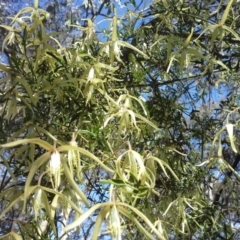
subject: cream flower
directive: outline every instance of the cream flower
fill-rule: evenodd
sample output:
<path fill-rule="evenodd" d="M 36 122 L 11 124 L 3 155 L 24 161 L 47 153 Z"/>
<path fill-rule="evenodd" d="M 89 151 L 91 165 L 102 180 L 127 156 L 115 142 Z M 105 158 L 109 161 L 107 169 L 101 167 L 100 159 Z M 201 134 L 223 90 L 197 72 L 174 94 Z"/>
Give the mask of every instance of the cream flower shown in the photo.
<path fill-rule="evenodd" d="M 92 66 L 91 69 L 89 71 L 88 77 L 88 81 L 91 82 L 93 80 L 94 76 L 94 69 Z"/>

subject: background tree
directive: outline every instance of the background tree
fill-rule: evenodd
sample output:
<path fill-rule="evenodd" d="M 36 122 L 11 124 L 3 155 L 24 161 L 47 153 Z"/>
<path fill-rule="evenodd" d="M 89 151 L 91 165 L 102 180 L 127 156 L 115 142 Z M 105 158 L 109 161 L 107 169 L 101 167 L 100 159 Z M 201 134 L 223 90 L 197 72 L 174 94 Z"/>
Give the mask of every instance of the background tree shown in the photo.
<path fill-rule="evenodd" d="M 124 3 L 128 7 L 124 16 L 118 17 L 114 14 L 112 2 L 104 1 L 99 4 L 87 0 L 79 7 L 74 8 L 70 2 L 55 2 L 45 6 L 47 11 L 36 8 L 27 8 L 16 16 L 8 26 L 2 25 L 6 36 L 2 44 L 9 62 L 0 65 L 2 72 L 1 89 L 1 132 L 2 144 L 1 209 L 1 234 L 15 237 L 48 239 L 55 235 L 57 239 L 101 238 L 106 239 L 109 235 L 113 239 L 135 239 L 139 237 L 149 239 L 236 239 L 239 216 L 237 192 L 239 159 L 238 150 L 238 32 L 238 3 L 234 1 L 155 1 L 148 5 L 145 1 Z M 99 29 L 94 24 L 101 17 L 110 18 L 111 30 Z"/>

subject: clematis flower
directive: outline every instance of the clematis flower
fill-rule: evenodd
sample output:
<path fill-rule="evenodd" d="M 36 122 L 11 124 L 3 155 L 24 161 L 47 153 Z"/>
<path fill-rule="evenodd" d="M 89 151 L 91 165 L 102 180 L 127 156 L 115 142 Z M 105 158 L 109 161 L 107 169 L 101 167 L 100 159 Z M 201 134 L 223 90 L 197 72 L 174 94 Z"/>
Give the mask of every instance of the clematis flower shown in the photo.
<path fill-rule="evenodd" d="M 59 152 L 58 151 L 54 151 L 56 152 L 52 153 L 51 158 L 49 163 L 50 165 L 50 173 L 54 175 L 55 174 L 59 171 L 61 165 L 60 156 Z"/>
<path fill-rule="evenodd" d="M 88 82 L 91 82 L 93 80 L 94 76 L 94 69 L 92 66 L 91 68 L 88 75 Z"/>
<path fill-rule="evenodd" d="M 61 159 L 60 155 L 58 151 L 56 151 L 52 153 L 51 158 L 49 164 L 49 170 L 52 183 L 54 188 L 57 189 L 59 187 L 61 178 Z"/>

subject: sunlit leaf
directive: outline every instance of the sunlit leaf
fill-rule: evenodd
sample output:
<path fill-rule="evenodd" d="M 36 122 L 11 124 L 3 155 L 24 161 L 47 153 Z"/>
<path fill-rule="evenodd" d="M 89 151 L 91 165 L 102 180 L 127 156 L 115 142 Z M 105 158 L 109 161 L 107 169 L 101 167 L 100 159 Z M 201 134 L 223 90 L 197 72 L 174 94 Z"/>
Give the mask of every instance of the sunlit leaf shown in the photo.
<path fill-rule="evenodd" d="M 229 1 L 223 15 L 219 24 L 219 25 L 223 25 L 227 19 L 228 15 L 229 15 L 230 9 L 233 3 L 233 0 L 229 0 Z"/>
<path fill-rule="evenodd" d="M 6 148 L 14 147 L 21 144 L 31 143 L 36 144 L 42 147 L 46 150 L 51 151 L 53 149 L 52 145 L 51 145 L 48 143 L 40 139 L 21 139 L 23 140 L 18 140 L 10 143 L 2 144 L 1 147 Z"/>
<path fill-rule="evenodd" d="M 59 152 L 73 150 L 77 151 L 95 161 L 102 167 L 109 172 L 112 172 L 113 174 L 114 171 L 108 167 L 103 163 L 95 156 L 91 153 L 83 148 L 78 147 L 74 146 L 66 145 L 64 145 L 57 148 L 57 149 Z"/>
<path fill-rule="evenodd" d="M 93 240 L 97 240 L 100 233 L 101 226 L 103 223 L 106 217 L 106 216 L 109 212 L 111 208 L 109 207 L 111 206 L 107 206 L 103 208 L 103 211 L 102 209 L 100 213 L 99 213 L 95 223 L 93 233 L 91 239 Z"/>
<path fill-rule="evenodd" d="M 15 240 L 22 240 L 23 238 L 18 234 L 14 232 L 11 232 L 11 234 Z"/>
<path fill-rule="evenodd" d="M 233 149 L 233 151 L 237 153 L 237 151 L 234 141 L 233 128 L 233 124 L 227 123 L 226 126 L 230 141 L 232 149 Z"/>
<path fill-rule="evenodd" d="M 71 173 L 67 165 L 63 159 L 62 163 L 65 175 L 69 183 L 73 188 L 79 196 L 86 206 L 90 206 L 89 205 L 88 201 L 86 197 L 82 191 L 79 187 L 75 182 Z"/>
<path fill-rule="evenodd" d="M 32 180 L 40 166 L 42 166 L 47 161 L 50 159 L 51 153 L 49 152 L 47 152 L 42 155 L 36 160 L 33 162 L 30 168 L 30 171 L 27 178 L 24 189 L 24 205 L 23 209 L 25 210 L 27 201 L 27 197 L 29 196 L 31 191 L 30 188 L 30 187 Z"/>

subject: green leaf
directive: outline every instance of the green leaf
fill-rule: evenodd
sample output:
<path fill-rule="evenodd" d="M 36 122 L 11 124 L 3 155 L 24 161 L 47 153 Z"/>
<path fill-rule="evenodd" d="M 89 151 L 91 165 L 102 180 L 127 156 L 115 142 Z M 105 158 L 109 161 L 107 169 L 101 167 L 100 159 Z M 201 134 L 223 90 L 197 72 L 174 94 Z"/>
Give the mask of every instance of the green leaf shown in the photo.
<path fill-rule="evenodd" d="M 35 138 L 31 139 L 23 139 L 15 141 L 10 143 L 2 144 L 1 147 L 6 148 L 14 147 L 21 144 L 31 143 L 36 144 L 42 147 L 46 150 L 49 151 L 53 150 L 53 146 L 46 142 L 42 140 Z"/>
<path fill-rule="evenodd" d="M 238 152 L 235 145 L 234 141 L 233 128 L 233 124 L 228 123 L 227 122 L 226 127 L 229 137 L 231 145 L 231 147 L 236 154 Z"/>
<path fill-rule="evenodd" d="M 61 193 L 56 191 L 56 190 L 42 186 L 40 186 L 41 189 L 47 192 L 51 193 L 55 195 L 54 200 L 56 201 L 56 195 L 60 197 L 64 203 L 65 202 L 68 203 L 78 214 L 82 214 L 82 213 L 78 206 L 69 199 L 68 196 L 65 195 Z M 56 202 L 54 202 L 54 204 L 52 203 L 52 207 L 55 207 L 56 205 L 53 205 L 56 204 Z M 51 212 L 51 216 L 53 216 L 53 212 Z M 55 209 L 51 210 L 54 211 L 54 210 Z"/>
<path fill-rule="evenodd" d="M 6 65 L 2 64 L 0 64 L 0 70 L 2 71 L 10 74 L 11 72 L 11 71 Z M 1 78 L 1 83 L 5 83 L 3 82 L 10 80 L 10 77 L 8 76 L 4 78 Z"/>
<path fill-rule="evenodd" d="M 57 230 L 55 225 L 54 216 L 52 219 L 52 213 L 51 208 L 49 202 L 49 200 L 45 192 L 43 190 L 42 194 L 42 198 L 44 207 L 46 211 L 46 215 L 49 217 L 49 221 L 51 225 L 51 227 L 55 236 L 57 237 Z"/>
<path fill-rule="evenodd" d="M 75 182 L 68 166 L 66 162 L 64 161 L 66 160 L 62 160 L 62 163 L 65 175 L 69 183 L 73 188 L 82 200 L 83 201 L 85 205 L 89 207 L 89 205 L 88 201 L 86 197 L 79 187 Z"/>
<path fill-rule="evenodd" d="M 219 137 L 218 148 L 218 157 L 222 157 L 222 142 L 221 144 L 222 140 L 221 142 L 221 136 Z"/>
<path fill-rule="evenodd" d="M 94 226 L 93 233 L 91 239 L 93 240 L 97 240 L 99 236 L 100 231 L 102 223 L 106 220 L 105 219 L 111 208 L 110 206 L 107 206 L 103 208 L 100 213 L 99 213 Z"/>
<path fill-rule="evenodd" d="M 146 118 L 141 115 L 137 113 L 134 113 L 136 117 L 143 121 L 145 123 L 149 125 L 157 130 L 159 130 L 159 128 L 153 123 Z"/>
<path fill-rule="evenodd" d="M 38 0 L 34 0 L 34 8 L 37 9 L 38 7 Z"/>
<path fill-rule="evenodd" d="M 51 156 L 51 152 L 47 152 L 42 155 L 35 161 L 32 164 L 30 168 L 30 171 L 26 180 L 25 186 L 24 189 L 24 206 L 23 208 L 25 212 L 27 202 L 27 198 L 31 193 L 31 187 L 30 189 L 31 182 L 33 178 L 40 166 L 42 166 L 45 162 L 49 160 Z"/>
<path fill-rule="evenodd" d="M 14 181 L 17 181 L 17 179 L 14 174 L 12 170 L 9 165 L 9 161 L 4 157 L 4 151 L 1 151 L 1 157 L 3 161 L 4 165 L 6 168 L 8 172 Z"/>
<path fill-rule="evenodd" d="M 154 240 L 155 240 L 155 239 L 149 231 L 143 227 L 143 225 L 130 213 L 123 208 L 121 207 L 119 207 L 119 212 L 126 216 L 129 220 L 131 220 L 134 224 L 143 234 L 145 236 L 149 239 Z"/>
<path fill-rule="evenodd" d="M 23 201 L 23 196 L 22 192 L 18 191 L 20 192 L 17 192 L 13 197 L 12 195 L 11 202 L 9 202 L 8 206 L 1 212 L 0 217 L 1 218 L 12 209 L 15 205 L 16 204 L 19 202 Z M 35 188 L 31 188 L 32 191 L 30 192 L 33 192 Z M 12 191 L 13 189 L 11 188 L 10 190 Z M 6 193 L 6 191 L 3 192 Z M 7 196 L 6 194 L 5 197 Z M 2 198 L 3 200 L 3 197 Z"/>
<path fill-rule="evenodd" d="M 0 27 L 4 28 L 9 31 L 14 32 L 15 29 L 13 27 L 5 25 L 0 25 Z"/>
<path fill-rule="evenodd" d="M 229 0 L 226 8 L 224 12 L 221 20 L 219 24 L 219 25 L 223 26 L 221 25 L 224 25 L 225 21 L 226 21 L 230 11 L 230 9 L 233 3 L 233 0 Z"/>
<path fill-rule="evenodd" d="M 190 34 L 185 41 L 183 45 L 183 48 L 187 48 L 189 44 L 193 34 L 194 30 L 194 28 L 191 28 L 191 33 Z"/>
<path fill-rule="evenodd" d="M 66 232 L 70 231 L 70 230 L 75 228 L 79 226 L 81 226 L 82 223 L 94 212 L 99 208 L 102 207 L 112 206 L 114 204 L 112 203 L 103 203 L 101 204 L 97 204 L 92 207 L 84 213 L 77 219 L 73 222 L 65 227 L 64 230 Z"/>
<path fill-rule="evenodd" d="M 123 180 L 117 179 L 107 179 L 109 180 L 105 179 L 101 179 L 100 182 L 100 183 L 105 184 L 112 184 L 116 186 L 121 187 L 126 186 L 126 184 Z"/>
<path fill-rule="evenodd" d="M 114 170 L 113 170 L 108 167 L 98 158 L 88 151 L 82 148 L 69 145 L 64 145 L 59 147 L 56 149 L 60 152 L 64 151 L 75 150 L 90 158 L 94 160 L 102 167 L 109 172 L 114 173 Z"/>
<path fill-rule="evenodd" d="M 18 234 L 14 232 L 11 232 L 11 234 L 15 240 L 22 240 L 22 237 Z"/>
<path fill-rule="evenodd" d="M 117 43 L 121 46 L 129 48 L 137 52 L 143 56 L 147 59 L 149 59 L 149 57 L 144 53 L 135 47 L 128 43 L 123 41 L 118 40 Z"/>
<path fill-rule="evenodd" d="M 112 21 L 113 31 L 112 36 L 112 40 L 113 42 L 117 41 L 118 38 L 117 33 L 117 16 L 114 16 Z"/>

